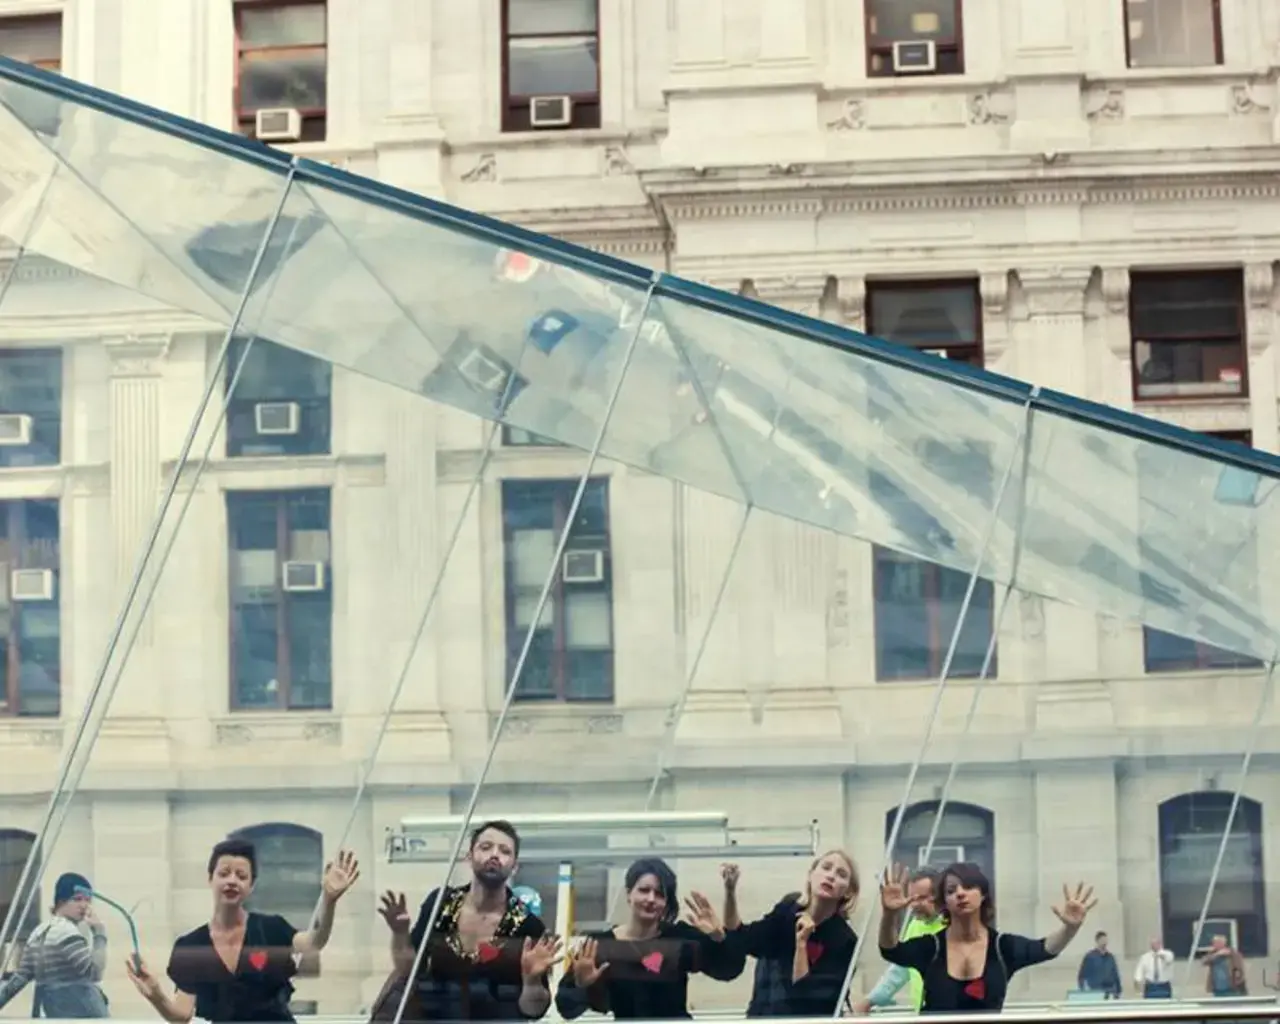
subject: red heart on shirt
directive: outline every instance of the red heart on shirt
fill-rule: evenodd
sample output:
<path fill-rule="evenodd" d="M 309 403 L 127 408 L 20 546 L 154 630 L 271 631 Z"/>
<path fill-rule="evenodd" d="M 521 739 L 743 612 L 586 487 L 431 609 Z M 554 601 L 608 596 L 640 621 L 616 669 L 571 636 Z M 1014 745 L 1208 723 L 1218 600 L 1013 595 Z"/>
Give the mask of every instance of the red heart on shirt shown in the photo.
<path fill-rule="evenodd" d="M 824 945 L 820 942 L 811 939 L 806 942 L 806 950 L 808 961 L 812 964 L 816 963 L 822 956 L 825 950 Z"/>
<path fill-rule="evenodd" d="M 477 948 L 477 952 L 479 961 L 484 964 L 490 963 L 498 959 L 501 953 L 499 948 L 487 942 L 481 942 Z"/>
<path fill-rule="evenodd" d="M 640 962 L 643 967 L 651 973 L 659 974 L 664 962 L 663 953 L 655 951 L 643 957 Z"/>
<path fill-rule="evenodd" d="M 984 979 L 979 978 L 969 982 L 963 989 L 964 993 L 974 999 L 979 1000 L 985 999 L 986 992 Z"/>
<path fill-rule="evenodd" d="M 247 959 L 249 964 L 254 970 L 259 971 L 264 970 L 268 962 L 268 957 L 266 952 L 262 951 L 254 951 L 249 954 Z"/>

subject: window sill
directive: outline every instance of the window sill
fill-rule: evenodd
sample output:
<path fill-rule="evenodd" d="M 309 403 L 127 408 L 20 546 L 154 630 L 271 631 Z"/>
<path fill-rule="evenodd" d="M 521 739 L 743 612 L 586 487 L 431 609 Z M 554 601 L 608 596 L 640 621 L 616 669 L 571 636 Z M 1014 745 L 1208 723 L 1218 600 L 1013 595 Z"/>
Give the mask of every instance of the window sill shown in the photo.
<path fill-rule="evenodd" d="M 637 134 L 619 127 L 606 125 L 599 128 L 577 128 L 487 133 L 482 135 L 464 136 L 449 141 L 450 152 L 456 156 L 514 149 L 539 149 L 564 147 L 593 149 L 608 144 L 626 145 L 637 141 Z"/>
<path fill-rule="evenodd" d="M 1213 81 L 1260 77 L 1264 73 L 1254 69 L 1221 65 L 1183 67 L 1126 67 L 1118 70 L 1113 74 L 1099 75 L 1095 74 L 1086 76 L 1086 84 L 1118 81 L 1161 83 L 1166 81 L 1183 84 L 1188 80 L 1198 80 Z"/>
<path fill-rule="evenodd" d="M 332 746 L 341 744 L 342 738 L 341 718 L 336 712 L 301 709 L 297 711 L 247 709 L 243 710 L 229 710 L 226 714 L 212 718 L 215 744 L 219 746 L 232 747 L 258 744 L 303 743 Z"/>
<path fill-rule="evenodd" d="M 240 456 L 211 459 L 205 464 L 204 474 L 214 477 L 223 490 L 281 489 L 346 485 L 380 486 L 385 484 L 386 456 L 382 454 L 303 455 L 301 456 Z M 172 475 L 176 464 L 174 460 L 166 460 L 161 467 L 166 479 Z M 194 470 L 195 459 L 184 465 L 184 478 L 189 479 Z"/>

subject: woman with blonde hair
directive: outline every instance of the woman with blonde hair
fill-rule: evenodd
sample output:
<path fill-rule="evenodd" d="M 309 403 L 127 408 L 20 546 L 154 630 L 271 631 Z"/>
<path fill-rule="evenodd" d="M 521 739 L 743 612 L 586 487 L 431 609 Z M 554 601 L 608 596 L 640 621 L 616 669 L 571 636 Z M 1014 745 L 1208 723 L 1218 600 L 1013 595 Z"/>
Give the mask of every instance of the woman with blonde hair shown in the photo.
<path fill-rule="evenodd" d="M 858 940 L 848 921 L 861 889 L 856 865 L 848 853 L 838 849 L 825 852 L 811 863 L 803 891 L 785 896 L 760 920 L 743 925 L 736 904 L 738 867 L 726 864 L 722 870 L 725 887 L 725 922 L 729 942 L 744 956 L 754 956 L 758 962 L 747 1017 L 835 1017 L 837 1004 Z"/>

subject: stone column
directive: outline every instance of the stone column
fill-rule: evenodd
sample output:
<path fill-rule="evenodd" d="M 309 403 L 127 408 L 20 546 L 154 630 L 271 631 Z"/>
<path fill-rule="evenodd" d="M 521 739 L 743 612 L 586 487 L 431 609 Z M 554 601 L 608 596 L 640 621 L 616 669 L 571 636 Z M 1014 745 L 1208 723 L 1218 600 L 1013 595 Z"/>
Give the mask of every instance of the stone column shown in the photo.
<path fill-rule="evenodd" d="M 722 65 L 725 60 L 725 0 L 675 0 L 674 7 L 675 37 L 675 52 L 672 70 L 674 74 Z"/>
<path fill-rule="evenodd" d="M 1275 303 L 1277 281 L 1274 264 L 1270 262 L 1247 263 L 1244 269 L 1244 282 L 1247 320 L 1246 325 L 1249 394 L 1253 411 L 1252 426 L 1254 446 L 1275 452 L 1278 444 L 1276 415 L 1269 411 L 1277 408 L 1277 368 L 1273 341 L 1276 317 Z"/>
<path fill-rule="evenodd" d="M 392 12 L 393 34 L 390 41 L 388 71 L 390 106 L 379 133 L 378 145 L 379 176 L 388 183 L 426 194 L 442 194 L 442 155 L 443 131 L 434 108 L 432 51 L 434 31 L 434 3 L 429 0 L 387 0 Z"/>

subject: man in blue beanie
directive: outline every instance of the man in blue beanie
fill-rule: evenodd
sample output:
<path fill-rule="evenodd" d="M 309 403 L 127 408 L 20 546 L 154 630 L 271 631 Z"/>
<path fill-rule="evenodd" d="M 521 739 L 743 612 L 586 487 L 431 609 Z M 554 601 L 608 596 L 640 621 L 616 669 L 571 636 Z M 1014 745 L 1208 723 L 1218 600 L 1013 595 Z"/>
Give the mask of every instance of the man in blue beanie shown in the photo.
<path fill-rule="evenodd" d="M 106 962 L 107 944 L 105 930 L 93 915 L 91 899 L 92 886 L 84 876 L 67 872 L 56 880 L 51 918 L 37 927 L 26 941 L 17 971 L 0 983 L 0 1010 L 30 983 L 35 982 L 35 1004 L 32 1015 L 54 1018 L 102 1018 L 108 1016 L 107 1000 L 100 986 Z"/>

